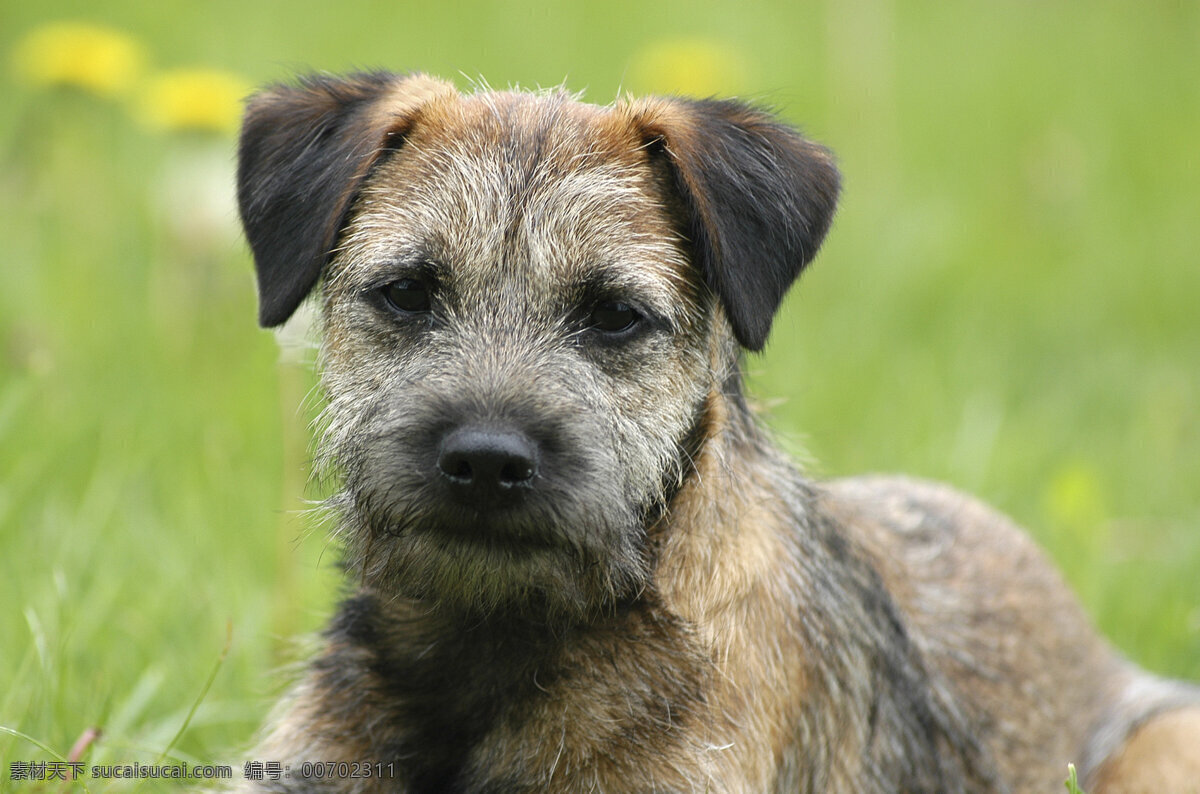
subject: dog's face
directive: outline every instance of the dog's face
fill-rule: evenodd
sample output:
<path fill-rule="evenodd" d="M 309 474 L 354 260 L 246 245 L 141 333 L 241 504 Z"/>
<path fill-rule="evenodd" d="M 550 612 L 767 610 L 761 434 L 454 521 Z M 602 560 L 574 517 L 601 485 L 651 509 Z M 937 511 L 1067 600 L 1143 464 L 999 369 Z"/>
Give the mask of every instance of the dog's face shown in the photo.
<path fill-rule="evenodd" d="M 489 606 L 553 592 L 555 601 L 581 605 L 596 593 L 625 593 L 644 578 L 643 526 L 683 464 L 683 442 L 713 379 L 705 345 L 708 299 L 691 273 L 654 188 L 654 175 L 633 140 L 608 141 L 594 110 L 558 98 L 488 95 L 427 108 L 399 151 L 368 176 L 326 276 L 326 379 L 330 401 L 329 449 L 345 469 L 353 513 L 364 517 L 375 547 L 367 551 L 368 578 L 384 578 L 401 591 L 435 598 L 467 592 Z"/>
<path fill-rule="evenodd" d="M 528 609 L 579 616 L 640 591 L 652 575 L 647 532 L 662 516 L 712 428 L 711 414 L 735 380 L 738 345 L 759 349 L 783 293 L 817 248 L 832 215 L 837 176 L 825 152 L 759 113 L 735 104 L 652 100 L 598 109 L 561 94 L 485 93 L 465 97 L 429 78 L 374 75 L 273 89 L 252 100 L 242 141 L 238 197 L 258 268 L 264 325 L 282 322 L 319 280 L 324 285 L 324 376 L 329 404 L 323 450 L 343 473 L 350 560 L 372 587 L 470 612 Z"/>

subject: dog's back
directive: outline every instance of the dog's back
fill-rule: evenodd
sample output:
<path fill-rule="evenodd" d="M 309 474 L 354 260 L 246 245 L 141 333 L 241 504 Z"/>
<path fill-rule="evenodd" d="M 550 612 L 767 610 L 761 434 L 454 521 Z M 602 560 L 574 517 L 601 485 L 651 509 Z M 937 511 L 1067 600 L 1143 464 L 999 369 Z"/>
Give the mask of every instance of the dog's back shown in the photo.
<path fill-rule="evenodd" d="M 1170 763 L 1187 763 L 1178 753 L 1187 744 L 1192 754 L 1200 753 L 1200 689 L 1154 677 L 1127 662 L 1099 636 L 1054 567 L 1027 534 L 992 509 L 943 485 L 893 477 L 863 477 L 829 482 L 821 491 L 820 508 L 830 512 L 869 556 L 904 618 L 906 631 L 928 665 L 930 687 L 944 687 L 961 707 L 963 719 L 992 757 L 1013 791 L 1037 791 L 1062 778 L 1069 762 L 1077 765 L 1082 783 L 1098 792 L 1128 790 L 1191 791 L 1200 786 L 1200 759 L 1172 774 Z M 1161 716 L 1169 730 L 1157 729 L 1155 747 L 1142 747 L 1139 752 L 1163 752 L 1131 789 L 1117 784 L 1121 746 Z M 1166 788 L 1157 788 L 1148 775 L 1161 772 Z"/>

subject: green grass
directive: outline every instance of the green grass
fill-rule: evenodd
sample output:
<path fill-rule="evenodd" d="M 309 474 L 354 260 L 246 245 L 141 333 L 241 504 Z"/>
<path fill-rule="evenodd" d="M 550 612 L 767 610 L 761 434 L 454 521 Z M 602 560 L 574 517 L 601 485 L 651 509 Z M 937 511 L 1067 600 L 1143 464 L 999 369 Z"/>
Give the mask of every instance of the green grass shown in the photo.
<path fill-rule="evenodd" d="M 1068 776 L 1064 784 L 1068 791 L 1068 794 L 1087 794 L 1078 785 L 1077 773 L 1074 764 L 1068 764 Z"/>
<path fill-rule="evenodd" d="M 769 101 L 838 151 L 846 182 L 844 201 L 825 251 L 787 303 L 766 356 L 750 360 L 754 386 L 784 438 L 824 476 L 891 469 L 946 480 L 979 494 L 1022 521 L 1057 559 L 1099 625 L 1132 659 L 1164 673 L 1200 679 L 1200 272 L 1195 224 L 1200 215 L 1200 84 L 1194 67 L 1200 8 L 1189 4 L 887 4 L 857 12 L 840 3 L 704 5 L 611 3 L 532 10 L 509 2 L 399 5 L 214 2 L 178 7 L 125 0 L 32 4 L 0 0 L 0 58 L 31 26 L 65 16 L 109 24 L 137 36 L 157 66 L 200 65 L 234 70 L 254 82 L 282 78 L 295 68 L 341 69 L 379 65 L 533 85 L 566 82 L 602 103 L 618 93 L 694 86 L 699 63 L 662 44 L 689 37 L 725 65 L 703 85 Z M 0 215 L 6 229 L 0 331 L 0 722 L 63 756 L 90 726 L 104 732 L 87 750 L 87 763 L 153 762 L 168 746 L 172 758 L 235 764 L 280 686 L 279 667 L 295 658 L 290 638 L 319 627 L 340 586 L 324 536 L 302 513 L 311 379 L 300 365 L 281 363 L 273 337 L 257 329 L 250 263 L 227 205 L 205 221 L 203 191 L 222 192 L 232 179 L 231 139 L 156 133 L 140 127 L 121 103 L 23 85 L 4 65 L 0 111 Z M 0 762 L 52 758 L 48 750 L 0 731 Z"/>

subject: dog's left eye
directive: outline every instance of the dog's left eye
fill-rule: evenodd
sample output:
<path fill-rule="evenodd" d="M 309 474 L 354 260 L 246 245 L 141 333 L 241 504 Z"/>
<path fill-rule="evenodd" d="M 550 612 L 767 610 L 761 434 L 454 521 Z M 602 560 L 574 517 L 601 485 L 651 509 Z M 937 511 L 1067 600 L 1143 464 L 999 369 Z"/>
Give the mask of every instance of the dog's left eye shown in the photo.
<path fill-rule="evenodd" d="M 604 301 L 599 303 L 593 308 L 590 318 L 591 326 L 596 329 L 606 333 L 618 333 L 631 329 L 642 317 L 634 308 L 627 304 L 619 301 Z"/>
<path fill-rule="evenodd" d="M 430 296 L 428 287 L 424 282 L 416 279 L 401 279 L 383 286 L 380 291 L 387 305 L 395 311 L 412 314 L 430 311 Z"/>

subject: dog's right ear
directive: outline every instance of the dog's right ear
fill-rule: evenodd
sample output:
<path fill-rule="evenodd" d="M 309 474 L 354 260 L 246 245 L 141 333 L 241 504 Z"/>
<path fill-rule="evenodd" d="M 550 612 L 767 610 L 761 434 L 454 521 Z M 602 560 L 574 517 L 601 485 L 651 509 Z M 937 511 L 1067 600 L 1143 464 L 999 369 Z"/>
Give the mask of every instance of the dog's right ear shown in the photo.
<path fill-rule="evenodd" d="M 318 282 L 364 178 L 383 153 L 398 147 L 424 104 L 437 97 L 455 95 L 453 85 L 421 75 L 401 76 L 385 73 L 361 73 L 342 79 L 319 76 L 303 78 L 297 85 L 275 85 L 251 97 L 245 115 L 238 152 L 237 193 L 242 223 L 254 257 L 259 291 L 259 323 L 265 327 L 283 324 Z"/>

